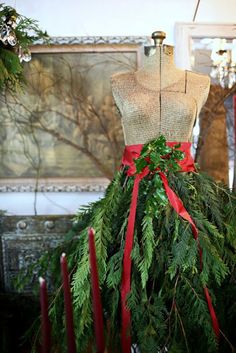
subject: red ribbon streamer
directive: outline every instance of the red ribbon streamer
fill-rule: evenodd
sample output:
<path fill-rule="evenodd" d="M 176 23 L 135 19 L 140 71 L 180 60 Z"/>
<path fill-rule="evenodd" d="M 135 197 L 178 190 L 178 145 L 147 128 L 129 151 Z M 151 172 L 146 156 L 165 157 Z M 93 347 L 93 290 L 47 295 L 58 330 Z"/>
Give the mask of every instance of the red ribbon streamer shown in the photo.
<path fill-rule="evenodd" d="M 126 235 L 123 262 L 123 268 L 121 286 L 121 311 L 122 317 L 121 340 L 123 353 L 131 353 L 131 338 L 130 334 L 131 316 L 130 310 L 127 308 L 126 304 L 127 296 L 131 289 L 131 268 L 132 264 L 131 259 L 131 254 L 133 245 L 135 220 L 137 205 L 139 186 L 140 181 L 150 172 L 148 167 L 145 167 L 141 173 L 135 175 L 136 169 L 134 159 L 139 158 L 143 145 L 139 144 L 135 145 L 126 146 L 123 154 L 122 165 L 129 167 L 127 174 L 129 176 L 135 176 L 127 228 Z M 196 226 L 191 217 L 185 208 L 182 202 L 168 184 L 168 180 L 165 174 L 157 170 L 160 176 L 169 201 L 179 216 L 188 221 L 191 226 L 194 238 L 198 243 L 201 270 L 202 268 L 202 250 L 199 243 L 198 236 L 198 231 Z M 180 172 L 188 172 L 195 171 L 194 162 L 190 152 L 191 143 L 187 142 L 182 142 L 179 148 L 184 154 L 184 159 L 178 162 L 178 163 L 181 168 Z M 219 326 L 218 322 L 207 287 L 204 287 L 204 292 L 212 321 L 212 325 L 217 339 L 219 336 Z M 178 143 L 176 142 L 167 142 L 168 147 L 172 147 Z"/>
<path fill-rule="evenodd" d="M 140 178 L 137 176 L 134 181 L 134 185 L 132 193 L 132 197 L 128 222 L 128 227 L 127 227 L 125 244 L 123 260 L 123 269 L 121 287 L 121 304 L 122 326 L 121 338 L 122 342 L 122 348 L 124 353 L 130 352 L 131 348 L 131 338 L 129 330 L 130 326 L 131 316 L 130 311 L 126 307 L 126 299 L 127 295 L 130 291 L 131 283 L 131 257 L 130 257 L 133 245 L 133 235 L 137 204 L 138 193 Z"/>

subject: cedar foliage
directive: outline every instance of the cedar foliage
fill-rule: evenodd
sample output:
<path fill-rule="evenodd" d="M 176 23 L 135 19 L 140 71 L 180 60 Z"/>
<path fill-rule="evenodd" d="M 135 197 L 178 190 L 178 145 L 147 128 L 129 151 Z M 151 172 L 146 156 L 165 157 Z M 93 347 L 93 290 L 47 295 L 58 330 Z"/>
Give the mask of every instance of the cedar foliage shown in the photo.
<path fill-rule="evenodd" d="M 20 59 L 19 54 L 19 49 L 23 51 L 28 51 L 29 46 L 35 43 L 40 40 L 46 43 L 50 42 L 47 32 L 44 32 L 39 28 L 38 21 L 26 17 L 18 13 L 13 7 L 7 6 L 4 4 L 0 4 L 0 21 L 1 35 L 2 33 L 2 27 L 9 21 L 13 21 L 15 24 L 14 32 L 16 37 L 16 45 L 12 46 L 11 45 L 0 40 L 0 92 L 4 90 L 14 92 L 22 88 L 23 84 L 26 84 L 23 71 L 23 64 Z"/>
<path fill-rule="evenodd" d="M 155 177 L 146 176 L 140 183 L 132 256 L 132 272 L 131 291 L 127 299 L 128 306 L 132 314 L 132 325 L 131 330 L 132 342 L 137 345 L 142 353 L 186 352 L 193 353 L 234 352 L 233 347 L 235 336 L 235 315 L 236 311 L 235 300 L 235 263 L 236 197 L 225 187 L 216 183 L 206 175 L 199 173 L 189 173 L 171 172 L 168 176 L 169 184 L 182 200 L 199 230 L 199 243 L 202 249 L 202 268 L 201 270 L 198 242 L 194 239 L 190 225 L 178 216 L 171 206 L 155 193 L 157 181 Z M 53 275 L 54 285 L 60 287 L 59 265 L 59 257 L 62 251 L 66 252 L 72 276 L 72 286 L 75 328 L 78 353 L 84 352 L 92 345 L 95 352 L 90 280 L 87 230 L 90 225 L 94 228 L 101 291 L 104 311 L 106 342 L 109 352 L 120 352 L 120 290 L 125 234 L 134 177 L 127 178 L 124 171 L 116 173 L 115 177 L 107 190 L 104 198 L 85 208 L 77 215 L 75 228 L 68 236 L 67 241 L 58 247 L 50 258 L 50 268 L 48 268 L 48 256 L 41 260 L 41 273 L 50 271 Z M 50 311 L 54 340 L 59 353 L 66 349 L 63 301 L 60 289 L 53 297 Z M 219 322 L 222 333 L 220 342 L 216 341 L 203 289 L 204 285 L 208 287 Z"/>

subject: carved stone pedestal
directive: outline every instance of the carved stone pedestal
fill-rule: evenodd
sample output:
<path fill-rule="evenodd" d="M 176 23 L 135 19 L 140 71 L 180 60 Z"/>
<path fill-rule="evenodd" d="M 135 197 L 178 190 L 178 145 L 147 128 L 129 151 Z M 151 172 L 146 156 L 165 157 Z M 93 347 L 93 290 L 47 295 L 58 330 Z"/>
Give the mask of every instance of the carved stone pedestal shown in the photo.
<path fill-rule="evenodd" d="M 72 216 L 2 216 L 0 223 L 0 267 L 1 289 L 2 291 L 11 292 L 15 291 L 13 283 L 19 271 L 34 263 L 47 249 L 54 247 L 60 242 L 61 242 L 72 225 Z M 31 287 L 38 279 L 37 273 L 33 273 L 31 284 L 25 288 L 25 291 L 30 293 Z"/>

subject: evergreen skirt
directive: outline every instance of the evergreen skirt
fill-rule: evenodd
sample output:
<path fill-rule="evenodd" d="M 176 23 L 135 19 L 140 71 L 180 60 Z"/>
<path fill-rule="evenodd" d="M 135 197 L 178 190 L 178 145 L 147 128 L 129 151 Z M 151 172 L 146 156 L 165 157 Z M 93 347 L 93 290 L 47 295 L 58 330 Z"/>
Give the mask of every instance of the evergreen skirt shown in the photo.
<path fill-rule="evenodd" d="M 235 264 L 236 196 L 224 186 L 216 183 L 208 176 L 200 172 L 181 173 L 177 171 L 168 174 L 168 181 L 171 188 L 182 201 L 198 230 L 198 241 L 194 238 L 191 225 L 179 216 L 167 200 L 157 190 L 157 179 L 149 174 L 140 181 L 134 231 L 134 239 L 132 253 L 131 290 L 127 297 L 127 306 L 131 313 L 131 325 L 130 330 L 133 347 L 137 347 L 140 353 L 182 352 L 200 353 L 221 352 L 232 352 L 236 333 L 235 314 L 236 310 Z M 88 251 L 88 227 L 93 227 L 95 231 L 95 241 L 105 327 L 105 336 L 108 352 L 121 352 L 121 283 L 123 258 L 127 225 L 134 182 L 134 177 L 127 177 L 125 168 L 116 174 L 102 199 L 81 210 L 77 216 L 74 228 L 65 241 L 54 253 L 51 262 L 52 276 L 57 283 L 58 261 L 59 255 L 62 251 L 66 252 L 72 276 L 72 288 L 75 328 L 78 353 L 87 352 L 96 352 L 94 338 L 89 256 Z M 64 352 L 66 348 L 63 296 L 60 290 L 53 296 L 50 313 L 55 344 L 58 350 Z M 219 340 L 216 339 L 204 291 L 207 286 L 218 320 L 221 334 Z M 41 266 L 46 265 L 48 272 L 48 262 L 44 259 Z M 201 247 L 201 257 L 199 251 Z"/>

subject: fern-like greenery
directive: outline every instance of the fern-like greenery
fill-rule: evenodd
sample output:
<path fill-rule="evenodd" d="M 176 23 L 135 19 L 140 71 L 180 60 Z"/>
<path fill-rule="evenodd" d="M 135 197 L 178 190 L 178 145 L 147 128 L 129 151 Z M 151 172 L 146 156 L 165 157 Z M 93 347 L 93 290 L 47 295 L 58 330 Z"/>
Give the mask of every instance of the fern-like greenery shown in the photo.
<path fill-rule="evenodd" d="M 36 41 L 41 40 L 48 43 L 49 38 L 46 32 L 44 32 L 38 27 L 38 22 L 30 18 L 28 18 L 16 12 L 14 8 L 7 6 L 3 4 L 0 4 L 0 27 L 5 26 L 8 21 L 14 21 L 15 25 L 14 31 L 16 38 L 16 45 L 12 46 L 8 43 L 0 40 L 0 92 L 4 89 L 6 89 L 14 92 L 15 91 L 22 87 L 22 86 L 25 81 L 23 71 L 23 65 L 20 60 L 19 54 L 19 50 L 24 51 L 28 51 L 29 46 L 35 43 Z M 0 34 L 2 31 L 0 29 Z"/>
<path fill-rule="evenodd" d="M 199 231 L 199 243 L 194 239 L 190 225 L 178 216 L 171 206 L 155 193 L 158 181 L 155 177 L 146 176 L 140 183 L 132 256 L 132 270 L 131 291 L 128 296 L 127 303 L 132 315 L 131 335 L 133 344 L 137 345 L 141 353 L 186 353 L 209 353 L 218 352 L 225 353 L 232 352 L 235 338 L 235 265 L 236 197 L 225 187 L 216 183 L 210 178 L 200 173 L 184 173 L 174 171 L 168 175 L 169 184 L 182 200 L 186 208 L 191 215 Z M 41 272 L 51 272 L 55 287 L 60 287 L 59 260 L 61 252 L 66 252 L 71 273 L 76 337 L 78 353 L 83 353 L 90 348 L 95 353 L 90 279 L 87 229 L 91 226 L 96 230 L 95 237 L 105 325 L 106 344 L 109 352 L 121 352 L 120 343 L 120 290 L 125 234 L 134 179 L 126 177 L 125 172 L 118 172 L 108 188 L 104 198 L 81 211 L 76 217 L 76 225 L 63 244 L 50 255 L 50 264 L 47 255 L 41 261 Z M 50 312 L 55 346 L 58 352 L 64 352 L 66 346 L 65 339 L 63 298 L 60 289 L 53 294 Z M 211 319 L 204 294 L 205 285 L 209 289 L 219 322 L 222 335 L 220 342 L 216 340 L 212 327 Z M 202 250 L 202 262 L 200 259 L 199 244 Z"/>

